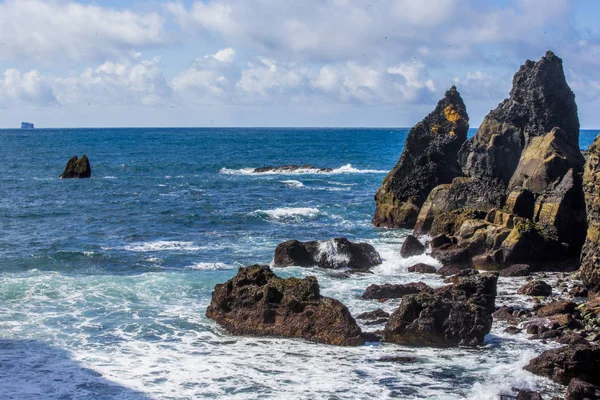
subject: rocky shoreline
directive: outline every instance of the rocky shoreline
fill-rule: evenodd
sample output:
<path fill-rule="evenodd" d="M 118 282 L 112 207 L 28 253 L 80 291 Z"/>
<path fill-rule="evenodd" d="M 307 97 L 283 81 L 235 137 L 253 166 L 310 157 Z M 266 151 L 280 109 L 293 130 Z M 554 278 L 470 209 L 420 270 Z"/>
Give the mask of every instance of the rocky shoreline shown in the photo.
<path fill-rule="evenodd" d="M 507 334 L 529 334 L 531 340 L 554 341 L 564 346 L 546 351 L 530 361 L 525 370 L 567 386 L 567 399 L 600 399 L 600 267 L 598 263 L 600 227 L 600 136 L 590 148 L 586 159 L 578 147 L 579 123 L 574 95 L 566 82 L 561 59 L 549 51 L 539 62 L 527 61 L 514 76 L 511 95 L 486 117 L 474 137 L 467 140 L 468 118 L 466 107 L 456 87 L 450 88 L 432 112 L 409 132 L 402 155 L 375 195 L 374 226 L 415 230 L 398 250 L 404 258 L 426 253 L 443 264 L 440 269 L 424 264 L 415 265 L 412 273 L 438 273 L 447 285 L 434 289 L 421 283 L 370 285 L 362 296 L 367 301 L 384 302 L 391 298 L 403 299 L 392 313 L 379 309 L 357 316 L 363 325 L 380 328 L 364 333 L 346 307 L 337 300 L 321 296 L 316 277 L 279 279 L 267 265 L 241 268 L 233 279 L 216 286 L 206 314 L 232 334 L 300 338 L 333 345 L 357 346 L 374 340 L 411 346 L 448 347 L 481 345 L 495 323 L 503 323 Z M 364 272 L 382 261 L 372 246 L 338 238 L 320 242 L 289 241 L 276 246 L 273 267 L 291 266 L 353 269 Z M 511 279 L 520 283 L 516 293 L 498 292 L 498 279 Z M 524 391 L 501 398 L 540 399 L 539 393 Z M 506 303 L 506 297 L 519 296 L 524 300 L 518 305 Z"/>

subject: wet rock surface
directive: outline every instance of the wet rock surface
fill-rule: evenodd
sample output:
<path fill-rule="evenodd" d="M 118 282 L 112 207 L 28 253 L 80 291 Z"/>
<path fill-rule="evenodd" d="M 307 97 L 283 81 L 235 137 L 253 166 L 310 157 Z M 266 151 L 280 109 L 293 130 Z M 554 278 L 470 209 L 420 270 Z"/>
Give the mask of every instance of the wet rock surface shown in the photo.
<path fill-rule="evenodd" d="M 421 282 L 414 282 L 416 283 L 400 284 L 385 284 L 381 285 L 373 284 L 368 286 L 362 296 L 363 299 L 389 299 L 402 298 L 407 295 L 419 293 L 423 291 L 432 291 L 431 287 Z"/>
<path fill-rule="evenodd" d="M 600 387 L 576 378 L 574 378 L 569 383 L 565 397 L 566 400 L 600 400 Z"/>
<path fill-rule="evenodd" d="M 61 179 L 84 178 L 91 178 L 91 167 L 87 156 L 84 154 L 80 159 L 76 156 L 72 157 L 67 163 L 65 168 L 63 172 L 59 177 Z"/>
<path fill-rule="evenodd" d="M 546 351 L 539 356 L 533 359 L 523 368 L 526 370 L 535 374 L 547 377 L 555 381 L 564 385 L 568 385 L 573 378 L 577 378 L 595 385 L 600 384 L 600 347 L 593 345 L 572 345 Z"/>
<path fill-rule="evenodd" d="M 544 281 L 539 280 L 535 280 L 527 283 L 518 290 L 518 294 L 532 296 L 550 296 L 552 293 L 552 287 Z"/>
<path fill-rule="evenodd" d="M 229 332 L 236 335 L 300 338 L 316 342 L 344 346 L 352 346 L 365 344 L 365 338 L 360 328 L 346 307 L 337 300 L 321 296 L 317 279 L 311 276 L 302 279 L 294 278 L 283 279 L 276 276 L 267 265 L 254 265 L 239 269 L 237 275 L 225 283 L 216 285 L 206 315 L 215 321 Z"/>
<path fill-rule="evenodd" d="M 401 247 L 400 251 L 400 255 L 405 258 L 423 254 L 425 251 L 425 247 L 416 237 L 412 235 L 408 235 L 404 241 Z"/>
<path fill-rule="evenodd" d="M 426 264 L 420 263 L 413 266 L 408 267 L 408 272 L 422 273 L 425 274 L 433 274 L 437 273 L 437 269 L 433 266 Z"/>

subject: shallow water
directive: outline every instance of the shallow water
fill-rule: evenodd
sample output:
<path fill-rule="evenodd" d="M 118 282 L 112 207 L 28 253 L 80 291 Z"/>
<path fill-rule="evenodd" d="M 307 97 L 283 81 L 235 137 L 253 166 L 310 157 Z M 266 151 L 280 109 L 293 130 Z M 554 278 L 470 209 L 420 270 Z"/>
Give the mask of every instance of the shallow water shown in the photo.
<path fill-rule="evenodd" d="M 293 340 L 232 337 L 204 316 L 213 286 L 233 276 L 239 266 L 270 262 L 277 243 L 290 239 L 309 240 L 342 237 L 373 243 L 385 261 L 370 274 L 341 279 L 322 269 L 276 269 L 281 276 L 317 275 L 324 294 L 342 300 L 354 315 L 381 307 L 391 312 L 398 303 L 360 300 L 360 295 L 370 283 L 399 283 L 420 280 L 437 287 L 443 283 L 438 277 L 406 273 L 407 267 L 419 261 L 434 262 L 425 255 L 403 261 L 397 253 L 407 231 L 374 229 L 369 223 L 374 208 L 373 195 L 401 153 L 407 130 L 397 129 L 82 129 L 68 130 L 2 131 L 0 181 L 0 399 L 76 398 L 80 399 L 293 398 L 340 399 L 385 398 L 490 399 L 515 387 L 531 387 L 555 394 L 557 387 L 520 369 L 524 363 L 549 345 L 502 333 L 503 326 L 495 326 L 482 349 L 435 350 L 372 344 L 356 348 L 339 348 Z M 57 180 L 68 158 L 85 152 L 90 159 L 94 176 L 89 180 Z M 249 174 L 250 168 L 285 164 L 311 164 L 318 168 L 334 168 L 333 173 Z M 401 364 L 378 361 L 384 356 L 408 353 L 417 357 L 417 363 Z M 526 304 L 529 300 L 505 294 L 498 303 Z M 585 149 L 599 132 L 582 132 L 580 146 Z M 503 280 L 500 292 L 513 293 L 519 281 Z"/>

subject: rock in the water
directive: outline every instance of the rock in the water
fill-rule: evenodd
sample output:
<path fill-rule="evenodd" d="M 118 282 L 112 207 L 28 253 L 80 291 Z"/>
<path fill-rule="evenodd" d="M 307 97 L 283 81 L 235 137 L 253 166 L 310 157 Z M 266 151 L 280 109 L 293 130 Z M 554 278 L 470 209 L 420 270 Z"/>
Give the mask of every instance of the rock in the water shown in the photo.
<path fill-rule="evenodd" d="M 530 390 L 521 390 L 517 393 L 516 400 L 542 400 L 542 397 L 539 392 L 534 391 Z"/>
<path fill-rule="evenodd" d="M 433 266 L 421 263 L 408 267 L 408 272 L 412 272 L 428 274 L 433 274 L 437 273 L 437 269 Z"/>
<path fill-rule="evenodd" d="M 366 342 L 360 328 L 345 306 L 337 300 L 320 295 L 318 282 L 315 277 L 309 276 L 303 279 L 293 278 L 282 279 L 276 276 L 268 266 L 254 265 L 239 269 L 237 275 L 223 284 L 216 285 L 206 315 L 217 322 L 229 332 L 235 335 L 300 338 L 321 343 L 346 346 L 362 345 Z"/>
<path fill-rule="evenodd" d="M 552 287 L 544 281 L 539 280 L 535 280 L 527 283 L 518 290 L 518 294 L 532 296 L 550 296 L 552 293 Z"/>
<path fill-rule="evenodd" d="M 501 277 L 522 277 L 529 276 L 531 272 L 530 266 L 526 264 L 514 264 L 507 268 L 503 269 L 498 272 Z"/>
<path fill-rule="evenodd" d="M 402 245 L 400 251 L 400 255 L 405 258 L 406 258 L 422 254 L 425 252 L 425 247 L 416 237 L 412 235 L 408 235 Z"/>
<path fill-rule="evenodd" d="M 357 243 L 351 242 L 344 238 L 336 238 L 325 241 L 300 242 L 295 240 L 291 240 L 280 244 L 276 247 L 274 258 L 274 264 L 276 267 L 299 266 L 303 267 L 314 266 L 333 269 L 346 268 L 366 269 L 381 264 L 381 259 L 379 253 L 370 245 L 366 243 Z"/>
<path fill-rule="evenodd" d="M 588 225 L 587 234 L 581 255 L 581 262 L 580 275 L 584 284 L 590 291 L 600 293 L 600 136 L 598 136 L 588 150 L 589 157 L 585 167 L 583 181 L 587 213 L 587 219 Z"/>
<path fill-rule="evenodd" d="M 370 312 L 366 312 L 358 315 L 355 319 L 366 320 L 376 320 L 385 318 L 385 319 L 389 318 L 390 314 L 381 309 L 377 309 L 375 310 Z"/>
<path fill-rule="evenodd" d="M 462 278 L 453 285 L 443 287 L 434 291 L 424 291 L 418 294 L 405 296 L 400 306 L 390 317 L 384 331 L 384 341 L 405 345 L 446 347 L 462 345 L 477 345 L 482 344 L 486 334 L 490 332 L 492 325 L 492 315 L 495 305 L 497 274 L 478 274 Z"/>
<path fill-rule="evenodd" d="M 321 173 L 329 173 L 334 170 L 330 168 L 317 168 L 311 165 L 302 165 L 304 166 L 296 165 L 283 165 L 281 166 L 267 166 L 254 169 L 253 173 L 286 173 L 302 171 L 304 172 Z"/>
<path fill-rule="evenodd" d="M 537 315 L 540 317 L 544 317 L 553 316 L 559 314 L 569 314 L 573 312 L 577 306 L 577 304 L 573 302 L 569 301 L 557 301 L 544 306 L 537 311 Z"/>
<path fill-rule="evenodd" d="M 449 183 L 461 173 L 457 160 L 457 152 L 466 139 L 468 127 L 468 117 L 464 103 L 454 85 L 438 103 L 435 109 L 424 119 L 412 128 L 407 137 L 404 149 L 400 159 L 396 165 L 384 180 L 375 197 L 376 209 L 373 219 L 374 226 L 397 228 L 413 228 L 422 205 L 432 189 L 437 185 Z"/>
<path fill-rule="evenodd" d="M 428 291 L 432 290 L 429 286 L 422 282 L 414 282 L 416 283 L 400 284 L 386 284 L 382 285 L 372 284 L 368 286 L 362 296 L 363 299 L 387 299 L 402 298 L 407 295 L 419 293 L 423 291 Z"/>
<path fill-rule="evenodd" d="M 533 359 L 523 368 L 526 370 L 537 375 L 544 376 L 564 385 L 568 385 L 572 378 L 577 378 L 595 385 L 600 385 L 600 347 L 591 345 L 573 345 L 545 351 L 539 356 Z"/>
<path fill-rule="evenodd" d="M 89 161 L 85 153 L 80 159 L 76 156 L 72 157 L 67 163 L 64 171 L 59 177 L 60 179 L 79 178 L 91 178 L 91 169 Z"/>
<path fill-rule="evenodd" d="M 565 400 L 600 400 L 600 387 L 584 381 L 580 379 L 575 378 L 570 381 L 568 386 L 567 391 L 565 395 Z"/>

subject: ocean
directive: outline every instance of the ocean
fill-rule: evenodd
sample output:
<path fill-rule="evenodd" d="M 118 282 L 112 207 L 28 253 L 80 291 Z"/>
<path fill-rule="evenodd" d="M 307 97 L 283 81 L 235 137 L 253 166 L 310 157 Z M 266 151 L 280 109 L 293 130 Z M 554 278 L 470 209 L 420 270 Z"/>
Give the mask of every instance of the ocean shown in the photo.
<path fill-rule="evenodd" d="M 423 281 L 435 287 L 443 285 L 440 277 L 407 273 L 407 267 L 419 261 L 436 262 L 425 255 L 402 260 L 397 251 L 409 231 L 379 229 L 371 226 L 375 192 L 401 154 L 408 129 L 291 129 L 267 128 L 141 129 L 96 129 L 0 130 L 0 399 L 343 399 L 397 398 L 402 399 L 493 399 L 515 387 L 536 389 L 553 396 L 562 390 L 547 380 L 520 370 L 532 356 L 556 344 L 527 340 L 527 334 L 508 335 L 497 322 L 482 348 L 436 349 L 379 344 L 342 348 L 288 339 L 235 337 L 204 316 L 214 285 L 232 277 L 240 266 L 271 262 L 276 244 L 290 239 L 317 240 L 339 237 L 372 243 L 385 261 L 371 273 L 346 277 L 321 269 L 283 268 L 274 270 L 279 276 L 317 276 L 322 294 L 341 300 L 354 315 L 381 307 L 391 312 L 399 303 L 361 300 L 360 295 L 369 284 Z M 88 180 L 58 180 L 68 158 L 85 153 L 90 159 L 93 177 Z M 311 164 L 318 168 L 334 168 L 330 174 L 308 170 L 285 174 L 252 174 L 252 168 L 284 164 Z M 527 300 L 513 294 L 520 281 L 502 279 L 497 304 L 526 304 Z M 383 356 L 414 355 L 418 362 L 402 364 L 384 361 Z M 585 150 L 600 131 L 581 131 L 580 146 Z"/>

